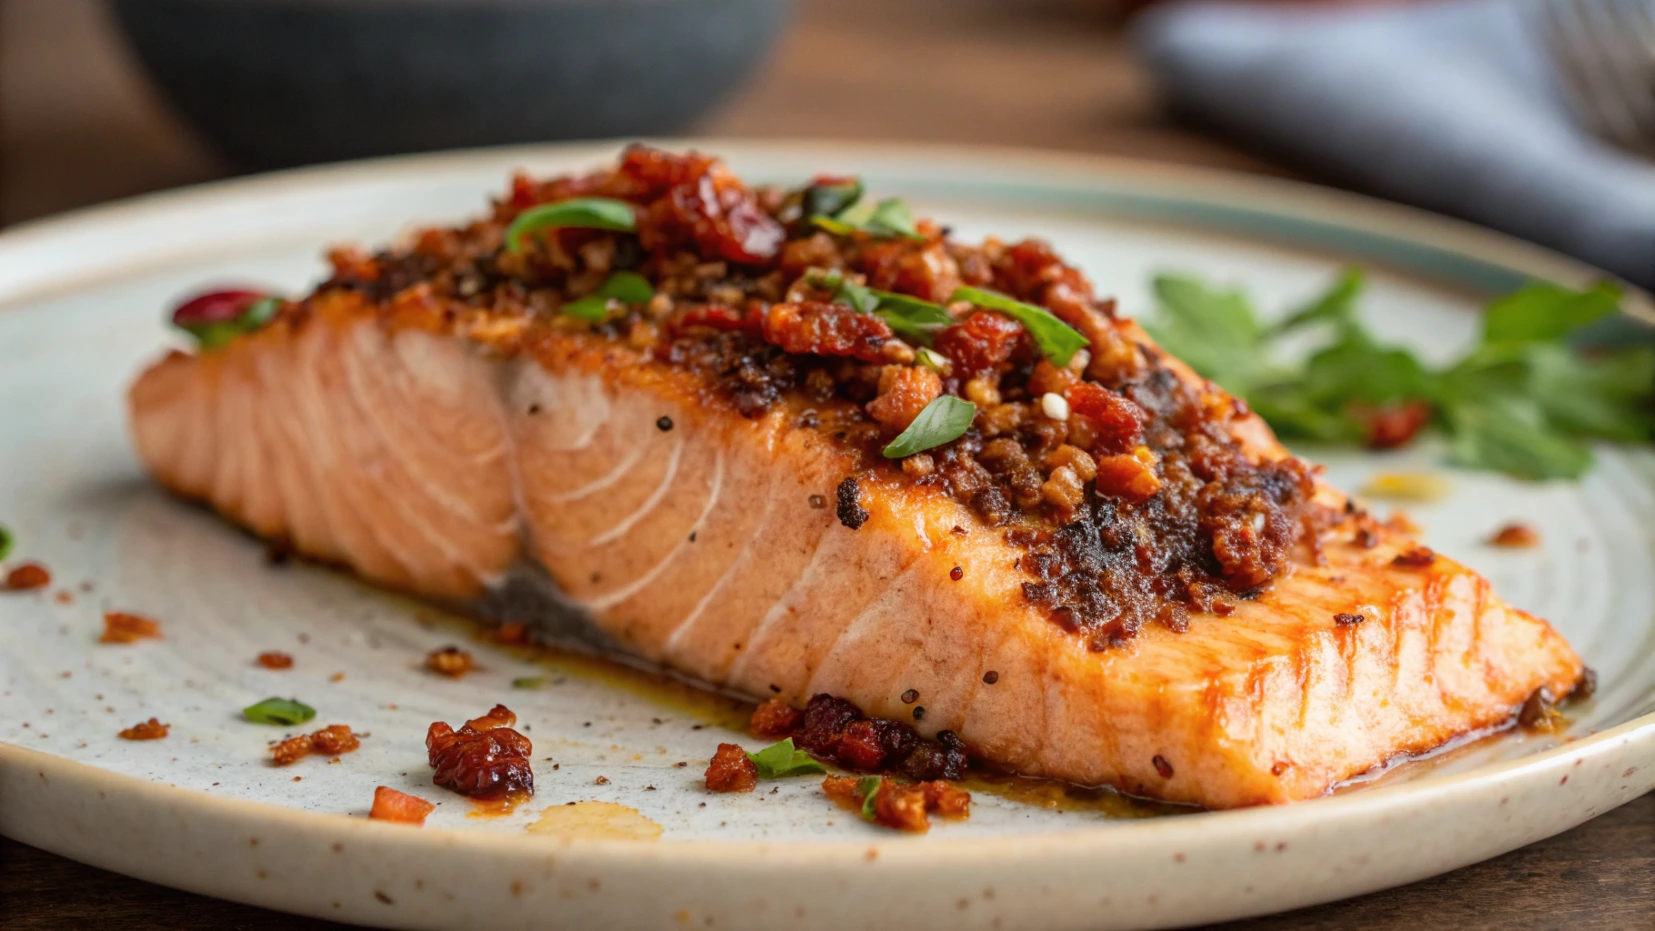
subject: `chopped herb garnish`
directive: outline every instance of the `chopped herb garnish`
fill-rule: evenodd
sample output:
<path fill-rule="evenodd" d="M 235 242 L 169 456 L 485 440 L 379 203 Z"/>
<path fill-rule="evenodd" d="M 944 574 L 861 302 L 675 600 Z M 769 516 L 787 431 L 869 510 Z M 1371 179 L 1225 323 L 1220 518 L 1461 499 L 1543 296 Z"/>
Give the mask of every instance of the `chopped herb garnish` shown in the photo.
<path fill-rule="evenodd" d="M 1270 326 L 1260 321 L 1245 295 L 1181 276 L 1162 276 L 1154 282 L 1160 313 L 1148 327 L 1165 349 L 1245 401 L 1283 435 L 1387 447 L 1408 440 L 1417 427 L 1430 422 L 1448 434 L 1450 457 L 1460 465 L 1534 479 L 1579 477 L 1593 461 L 1587 438 L 1644 442 L 1655 425 L 1650 403 L 1655 394 L 1655 351 L 1647 339 L 1613 347 L 1585 347 L 1583 332 L 1615 315 L 1620 291 L 1606 282 L 1580 291 L 1537 281 L 1488 305 L 1480 341 L 1457 362 L 1431 370 L 1406 349 L 1380 344 L 1356 318 L 1356 302 L 1362 287 L 1361 273 L 1348 270 L 1322 295 Z M 1279 340 L 1290 334 L 1320 347 L 1296 362 L 1278 359 Z M 1387 424 L 1411 408 L 1426 412 L 1400 433 Z"/>
<path fill-rule="evenodd" d="M 796 749 L 793 740 L 790 736 L 755 753 L 746 754 L 755 765 L 761 778 L 772 779 L 807 773 L 821 773 L 826 771 L 824 767 L 804 751 Z"/>
<path fill-rule="evenodd" d="M 545 676 L 535 676 L 533 677 L 524 677 L 514 678 L 511 683 L 513 688 L 522 689 L 539 689 L 544 687 L 550 682 Z"/>
<path fill-rule="evenodd" d="M 14 546 L 15 539 L 9 528 L 0 524 L 0 562 L 8 558 Z"/>
<path fill-rule="evenodd" d="M 973 422 L 976 410 L 974 403 L 944 393 L 930 402 L 906 429 L 884 448 L 883 455 L 888 458 L 900 458 L 947 443 L 963 435 Z"/>
<path fill-rule="evenodd" d="M 1039 349 L 1055 366 L 1066 367 L 1076 351 L 1089 345 L 1089 340 L 1044 308 L 1019 301 L 998 292 L 966 286 L 961 286 L 951 297 L 951 301 L 965 301 L 980 307 L 1002 313 L 1022 323 L 1033 337 Z"/>
<path fill-rule="evenodd" d="M 826 217 L 831 218 L 854 205 L 861 199 L 864 189 L 859 177 L 816 182 L 805 189 L 802 197 L 801 210 L 805 218 Z"/>
<path fill-rule="evenodd" d="M 315 709 L 296 700 L 271 697 L 243 709 L 243 713 L 247 720 L 257 723 L 287 726 L 301 724 L 314 718 L 316 714 Z"/>
<path fill-rule="evenodd" d="M 631 232 L 636 229 L 636 215 L 633 206 L 625 201 L 594 197 L 579 197 L 533 207 L 520 213 L 507 228 L 505 239 L 507 250 L 514 252 L 521 251 L 524 236 L 554 228 L 583 228 Z"/>
<path fill-rule="evenodd" d="M 860 313 L 874 313 L 886 322 L 896 334 L 911 342 L 929 344 L 938 330 L 955 322 L 953 317 L 942 306 L 907 295 L 870 288 L 851 280 L 836 270 L 812 270 L 806 274 L 806 282 L 813 287 L 833 291 L 832 301 L 852 307 Z"/>
<path fill-rule="evenodd" d="M 900 238 L 924 239 L 916 229 L 910 210 L 904 201 L 898 198 L 890 198 L 874 203 L 859 200 L 832 216 L 814 215 L 809 218 L 816 226 L 836 235 L 849 235 L 858 232 L 881 238 Z"/>
<path fill-rule="evenodd" d="M 191 334 L 202 350 L 216 349 L 230 342 L 234 337 L 257 330 L 273 319 L 282 304 L 282 299 L 249 292 L 221 292 L 194 299 L 179 307 L 172 317 L 173 324 Z"/>
<path fill-rule="evenodd" d="M 876 796 L 883 782 L 883 778 L 879 776 L 867 776 L 858 781 L 857 791 L 863 796 L 863 802 L 861 808 L 861 814 L 864 819 L 871 821 L 875 820 L 875 813 Z"/>
<path fill-rule="evenodd" d="M 646 303 L 654 297 L 654 291 L 648 280 L 635 272 L 621 271 L 613 274 L 593 293 L 577 300 L 566 303 L 559 309 L 562 313 L 592 322 L 600 322 L 606 318 L 609 299 L 630 305 Z"/>
<path fill-rule="evenodd" d="M 925 347 L 921 347 L 916 352 L 916 360 L 922 365 L 940 373 L 948 371 L 951 361 L 946 357 L 932 349 Z"/>

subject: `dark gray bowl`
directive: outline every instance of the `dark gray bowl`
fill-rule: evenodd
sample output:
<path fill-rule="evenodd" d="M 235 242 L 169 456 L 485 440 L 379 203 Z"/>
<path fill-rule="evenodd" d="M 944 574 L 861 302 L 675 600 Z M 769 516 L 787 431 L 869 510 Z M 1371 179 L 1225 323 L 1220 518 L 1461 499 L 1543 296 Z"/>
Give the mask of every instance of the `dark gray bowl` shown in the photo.
<path fill-rule="evenodd" d="M 262 168 L 411 151 L 547 140 L 667 134 L 682 131 L 727 95 L 760 63 L 786 23 L 792 0 L 112 0 L 119 22 L 140 59 L 182 115 L 241 167 Z"/>

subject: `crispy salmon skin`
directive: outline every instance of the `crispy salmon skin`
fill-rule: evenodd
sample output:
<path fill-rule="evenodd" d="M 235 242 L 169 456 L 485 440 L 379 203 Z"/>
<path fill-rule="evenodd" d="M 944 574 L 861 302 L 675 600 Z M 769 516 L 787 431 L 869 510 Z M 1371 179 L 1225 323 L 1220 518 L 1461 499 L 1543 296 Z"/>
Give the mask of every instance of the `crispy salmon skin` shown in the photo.
<path fill-rule="evenodd" d="M 633 147 L 608 171 L 541 182 L 521 177 L 488 217 L 378 254 L 336 251 L 328 282 L 218 346 L 170 354 L 139 376 L 128 397 L 137 452 L 159 482 L 263 536 L 388 586 L 455 604 L 486 604 L 527 575 L 547 578 L 610 645 L 718 686 L 799 705 L 824 692 L 933 736 L 951 730 L 981 761 L 1020 772 L 1217 808 L 1301 800 L 1394 758 L 1507 723 L 1536 692 L 1561 699 L 1583 679 L 1581 660 L 1545 622 L 1504 604 L 1482 577 L 1366 514 L 1281 448 L 1258 417 L 1171 358 L 1041 243 L 957 245 L 938 227 L 881 205 L 884 227 L 855 213 L 848 179 L 820 178 L 796 192 L 746 189 L 714 160 Z M 633 228 L 552 227 L 512 240 L 536 209 L 584 198 L 632 210 Z M 936 406 L 971 407 L 952 435 L 927 427 Z M 886 444 L 924 426 L 928 445 L 887 458 Z M 622 271 L 648 283 L 622 295 Z"/>

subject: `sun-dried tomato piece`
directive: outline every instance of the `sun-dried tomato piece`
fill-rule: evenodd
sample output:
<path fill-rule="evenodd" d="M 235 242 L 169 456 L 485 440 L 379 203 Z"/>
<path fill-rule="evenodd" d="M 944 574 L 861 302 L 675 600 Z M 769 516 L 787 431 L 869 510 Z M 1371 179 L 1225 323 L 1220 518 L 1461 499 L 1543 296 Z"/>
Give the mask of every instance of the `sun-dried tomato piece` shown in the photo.
<path fill-rule="evenodd" d="M 1490 545 L 1511 548 L 1531 548 L 1537 546 L 1542 542 L 1540 532 L 1528 525 L 1514 522 L 1499 529 L 1488 541 Z"/>
<path fill-rule="evenodd" d="M 434 722 L 429 728 L 426 741 L 429 763 L 434 768 L 433 783 L 472 798 L 493 799 L 514 792 L 533 794 L 533 776 L 530 760 L 532 745 L 530 739 L 508 726 L 516 720 L 515 715 L 501 705 L 497 705 L 489 714 L 469 722 L 458 731 L 443 722 Z"/>
<path fill-rule="evenodd" d="M 151 716 L 148 720 L 122 730 L 117 735 L 122 739 L 136 741 L 154 740 L 164 738 L 169 735 L 170 725 L 161 723 L 157 718 Z"/>
<path fill-rule="evenodd" d="M 117 611 L 111 611 L 104 614 L 105 629 L 99 642 L 126 644 L 145 638 L 161 638 L 160 626 L 158 622 L 135 614 Z"/>
<path fill-rule="evenodd" d="M 436 806 L 432 803 L 413 795 L 385 786 L 378 786 L 375 790 L 373 803 L 369 815 L 370 819 L 417 825 L 423 825 L 426 819 Z"/>
<path fill-rule="evenodd" d="M 681 155 L 635 144 L 624 152 L 614 181 L 620 188 L 634 190 L 634 199 L 645 201 L 638 211 L 638 234 L 643 247 L 652 250 L 692 245 L 735 263 L 754 264 L 774 257 L 786 234 L 782 225 L 762 209 L 751 192 L 716 159 L 694 153 Z"/>
<path fill-rule="evenodd" d="M 47 587 L 51 582 L 51 574 L 44 565 L 30 561 L 14 568 L 6 576 L 6 589 L 13 591 L 25 591 Z"/>
<path fill-rule="evenodd" d="M 771 699 L 759 705 L 754 711 L 750 720 L 749 727 L 754 734 L 761 737 L 780 738 L 791 735 L 803 719 L 802 712 L 777 699 Z"/>
<path fill-rule="evenodd" d="M 960 322 L 945 328 L 935 338 L 934 348 L 954 362 L 956 375 L 965 378 L 992 371 L 1012 358 L 1021 343 L 1027 340 L 1025 328 L 1019 323 L 999 313 L 980 311 L 970 315 Z"/>
<path fill-rule="evenodd" d="M 1137 446 L 1150 419 L 1149 414 L 1139 405 L 1123 395 L 1091 382 L 1081 381 L 1070 386 L 1065 395 L 1069 403 L 1072 415 L 1086 418 L 1091 425 L 1094 438 L 1091 451 L 1106 454 L 1125 453 Z"/>
<path fill-rule="evenodd" d="M 507 622 L 499 625 L 494 632 L 494 640 L 500 644 L 519 646 L 529 644 L 529 629 L 527 623 L 517 622 Z"/>
<path fill-rule="evenodd" d="M 764 339 L 790 353 L 855 357 L 866 362 L 879 362 L 885 359 L 883 348 L 892 338 L 892 329 L 876 315 L 861 313 L 846 305 L 813 301 L 772 304 L 764 319 L 762 328 Z"/>
<path fill-rule="evenodd" d="M 1007 248 L 996 266 L 995 284 L 1001 290 L 1019 299 L 1043 305 L 1051 291 L 1065 288 L 1074 299 L 1090 303 L 1093 299 L 1093 287 L 1085 275 L 1059 258 L 1048 243 L 1037 239 L 1025 239 Z"/>
<path fill-rule="evenodd" d="M 288 738 L 271 747 L 274 765 L 284 766 L 289 765 L 313 753 L 329 756 L 337 756 L 360 748 L 360 739 L 348 725 L 333 724 L 312 733 Z"/>
<path fill-rule="evenodd" d="M 459 678 L 476 668 L 471 654 L 453 645 L 448 645 L 427 654 L 424 663 L 426 668 L 441 675 L 453 678 Z"/>
<path fill-rule="evenodd" d="M 709 790 L 723 793 L 752 791 L 756 787 L 758 779 L 757 766 L 739 745 L 728 743 L 720 743 L 705 772 L 705 781 Z"/>
<path fill-rule="evenodd" d="M 288 669 L 294 665 L 293 657 L 285 652 L 275 651 L 266 651 L 259 654 L 256 661 L 260 666 L 270 669 Z"/>
<path fill-rule="evenodd" d="M 1144 501 L 1158 493 L 1162 483 L 1155 471 L 1155 462 L 1153 454 L 1143 446 L 1133 453 L 1103 456 L 1097 460 L 1096 489 L 1099 494 L 1119 497 L 1131 501 Z"/>
<path fill-rule="evenodd" d="M 857 268 L 865 273 L 869 287 L 911 295 L 937 303 L 946 303 L 961 284 L 959 266 L 940 239 L 924 240 L 898 238 L 867 241 L 858 249 L 855 263 Z"/>
<path fill-rule="evenodd" d="M 375 790 L 373 803 L 369 815 L 370 819 L 417 825 L 422 825 L 436 806 L 432 803 L 413 795 L 396 790 L 386 786 L 378 786 Z"/>
<path fill-rule="evenodd" d="M 1431 419 L 1433 408 L 1427 401 L 1412 400 L 1401 403 L 1374 408 L 1363 406 L 1354 407 L 1350 413 L 1362 424 L 1367 445 L 1375 449 L 1389 449 L 1399 447 L 1411 442 L 1418 433 Z"/>
<path fill-rule="evenodd" d="M 1436 561 L 1437 555 L 1431 548 L 1424 546 L 1415 546 L 1398 554 L 1392 560 L 1393 565 L 1405 568 L 1423 568 L 1431 566 Z"/>
<path fill-rule="evenodd" d="M 681 333 L 697 327 L 703 327 L 717 331 L 758 333 L 763 329 L 764 317 L 761 306 L 754 304 L 743 310 L 719 304 L 687 304 L 670 320 L 669 329 L 675 333 Z"/>
<path fill-rule="evenodd" d="M 927 405 L 942 393 L 941 378 L 932 370 L 918 366 L 888 365 L 880 374 L 879 395 L 866 406 L 868 413 L 892 434 L 899 433 L 909 427 Z"/>

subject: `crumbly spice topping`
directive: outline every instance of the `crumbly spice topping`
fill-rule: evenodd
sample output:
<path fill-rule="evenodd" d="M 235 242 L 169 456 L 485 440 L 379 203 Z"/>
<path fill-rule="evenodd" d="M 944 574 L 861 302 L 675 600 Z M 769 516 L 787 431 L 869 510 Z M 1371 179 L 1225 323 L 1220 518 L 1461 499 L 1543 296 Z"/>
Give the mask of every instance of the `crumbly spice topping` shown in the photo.
<path fill-rule="evenodd" d="M 1100 650 L 1123 641 L 1151 622 L 1182 630 L 1192 612 L 1227 613 L 1235 600 L 1257 594 L 1286 569 L 1291 551 L 1331 522 L 1313 505 L 1312 471 L 1297 459 L 1261 463 L 1248 456 L 1232 433 L 1249 410 L 1211 385 L 1185 381 L 1081 274 L 1040 241 L 960 243 L 932 221 L 912 219 L 898 201 L 862 202 L 854 179 L 822 177 L 797 190 L 746 187 L 713 158 L 633 146 L 606 171 L 540 180 L 519 175 L 488 217 L 458 228 L 425 230 L 405 247 L 373 254 L 343 249 L 332 254 L 333 274 L 320 290 L 360 292 L 398 320 L 418 319 L 482 341 L 504 354 L 526 350 L 537 332 L 598 339 L 641 360 L 696 374 L 707 399 L 751 418 L 782 410 L 798 427 L 818 430 L 861 464 L 835 492 L 837 517 L 850 530 L 868 520 L 866 479 L 906 482 L 953 496 L 1024 551 L 1025 597 Z M 537 224 L 545 206 L 578 200 L 609 200 L 604 228 Z M 970 419 L 923 416 L 935 403 L 952 398 Z M 283 306 L 282 317 L 303 318 L 305 301 Z"/>

